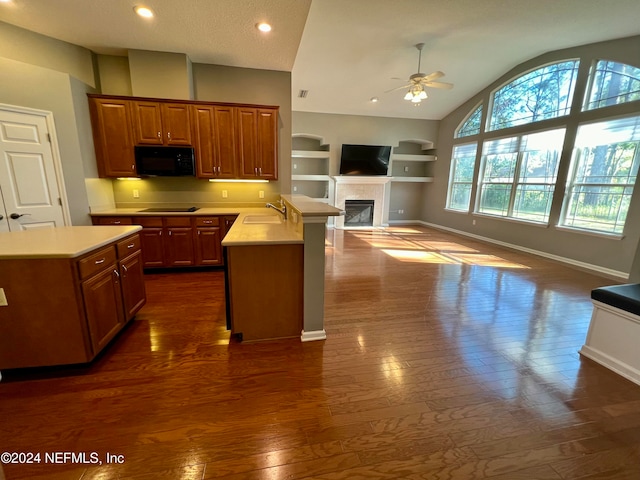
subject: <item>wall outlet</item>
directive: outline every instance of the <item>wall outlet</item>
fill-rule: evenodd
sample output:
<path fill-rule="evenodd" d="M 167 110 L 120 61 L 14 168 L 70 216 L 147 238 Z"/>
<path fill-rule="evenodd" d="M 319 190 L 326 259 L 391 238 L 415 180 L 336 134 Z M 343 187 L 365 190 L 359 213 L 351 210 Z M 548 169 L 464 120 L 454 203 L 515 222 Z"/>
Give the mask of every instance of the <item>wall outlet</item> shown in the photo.
<path fill-rule="evenodd" d="M 476 226 L 474 225 L 476 225 L 476 221 L 474 218 L 472 221 L 472 225 Z"/>
<path fill-rule="evenodd" d="M 133 198 L 139 198 L 140 196 L 139 190 L 137 189 L 133 189 L 132 194 L 133 192 Z"/>
<path fill-rule="evenodd" d="M 404 210 L 403 209 L 399 209 L 398 212 L 400 214 L 404 214 Z"/>
<path fill-rule="evenodd" d="M 222 198 L 228 198 L 228 191 L 226 190 L 222 190 Z"/>
<path fill-rule="evenodd" d="M 297 192 L 297 186 L 293 186 L 293 191 L 296 192 Z"/>
<path fill-rule="evenodd" d="M 6 296 L 3 288 L 0 288 L 0 306 L 8 306 L 8 304 Z"/>
<path fill-rule="evenodd" d="M 404 167 L 404 172 L 408 172 L 409 171 L 409 167 L 407 166 Z"/>
<path fill-rule="evenodd" d="M 264 197 L 264 192 L 265 191 L 261 190 L 259 192 L 259 198 L 263 199 Z"/>
<path fill-rule="evenodd" d="M 297 169 L 297 164 L 295 163 L 294 162 L 293 167 L 294 170 Z"/>

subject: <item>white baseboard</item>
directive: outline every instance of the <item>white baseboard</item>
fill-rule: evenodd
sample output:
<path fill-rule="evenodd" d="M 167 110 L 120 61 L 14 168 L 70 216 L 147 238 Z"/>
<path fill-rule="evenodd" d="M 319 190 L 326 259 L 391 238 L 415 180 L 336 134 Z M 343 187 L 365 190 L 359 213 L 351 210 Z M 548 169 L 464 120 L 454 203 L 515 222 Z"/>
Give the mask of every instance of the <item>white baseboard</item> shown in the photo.
<path fill-rule="evenodd" d="M 587 263 L 537 250 L 532 249 L 482 236 L 451 228 L 418 220 L 412 221 L 397 221 L 389 222 L 395 225 L 406 225 L 417 224 L 436 229 L 441 230 L 476 239 L 485 242 L 524 252 L 570 265 L 584 270 L 591 271 L 616 280 L 627 281 L 629 278 L 629 273 L 618 271 L 600 266 Z"/>
<path fill-rule="evenodd" d="M 640 385 L 640 370 L 637 369 L 601 351 L 584 344 L 583 346 L 579 351 L 580 354 L 594 361 L 638 385 Z"/>
<path fill-rule="evenodd" d="M 302 331 L 301 340 L 302 342 L 313 341 L 324 340 L 327 338 L 326 333 L 324 329 L 320 330 L 312 331 Z"/>

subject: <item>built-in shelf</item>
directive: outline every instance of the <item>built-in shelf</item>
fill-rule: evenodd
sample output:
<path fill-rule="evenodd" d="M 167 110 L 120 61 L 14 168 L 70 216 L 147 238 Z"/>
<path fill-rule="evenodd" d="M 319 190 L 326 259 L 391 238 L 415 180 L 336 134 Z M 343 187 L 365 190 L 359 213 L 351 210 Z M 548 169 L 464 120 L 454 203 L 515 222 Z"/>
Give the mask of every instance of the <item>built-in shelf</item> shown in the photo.
<path fill-rule="evenodd" d="M 391 160 L 410 162 L 427 162 L 436 161 L 437 157 L 434 155 L 407 154 L 406 154 L 391 154 Z"/>
<path fill-rule="evenodd" d="M 292 150 L 292 158 L 324 158 L 328 159 L 331 153 L 327 151 L 316 151 L 296 150 Z"/>
<path fill-rule="evenodd" d="M 395 183 L 398 182 L 423 183 L 430 183 L 434 181 L 433 177 L 410 177 L 394 176 L 391 181 Z"/>
<path fill-rule="evenodd" d="M 305 174 L 303 175 L 292 175 L 292 180 L 295 181 L 328 181 L 332 178 L 328 175 L 323 175 Z"/>

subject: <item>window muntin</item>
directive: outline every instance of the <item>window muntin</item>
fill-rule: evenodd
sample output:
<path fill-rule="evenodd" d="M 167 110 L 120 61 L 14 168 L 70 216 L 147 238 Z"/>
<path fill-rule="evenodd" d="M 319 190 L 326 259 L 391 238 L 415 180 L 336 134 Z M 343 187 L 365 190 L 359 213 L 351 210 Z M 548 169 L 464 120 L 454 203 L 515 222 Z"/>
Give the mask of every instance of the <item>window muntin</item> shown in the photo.
<path fill-rule="evenodd" d="M 474 169 L 476 160 L 477 144 L 473 143 L 454 146 L 452 156 L 449 187 L 448 191 L 447 208 L 454 210 L 465 211 L 469 211 L 472 190 Z"/>
<path fill-rule="evenodd" d="M 493 93 L 491 110 L 489 114 L 489 125 L 488 130 L 492 131 L 505 128 L 532 123 L 562 116 L 569 114 L 573 96 L 579 64 L 579 60 L 572 60 L 547 65 L 523 75 L 505 85 Z"/>
<path fill-rule="evenodd" d="M 640 100 L 640 69 L 629 65 L 605 60 L 599 60 L 592 68 L 590 75 L 589 87 L 586 93 L 586 99 L 588 99 L 583 107 L 583 111 Z"/>
<path fill-rule="evenodd" d="M 548 222 L 551 205 L 564 138 L 565 128 L 488 141 L 483 146 L 483 166 L 479 184 L 479 195 L 476 211 L 480 213 L 542 223 Z"/>
<path fill-rule="evenodd" d="M 619 234 L 623 232 L 630 202 L 638 172 L 640 152 L 640 116 L 580 125 L 576 137 L 571 173 L 567 187 L 567 194 L 563 211 L 561 225 L 580 229 Z"/>
<path fill-rule="evenodd" d="M 481 103 L 465 120 L 464 120 L 455 132 L 454 138 L 460 138 L 473 135 L 476 135 L 480 133 L 481 122 L 482 116 L 483 107 Z"/>

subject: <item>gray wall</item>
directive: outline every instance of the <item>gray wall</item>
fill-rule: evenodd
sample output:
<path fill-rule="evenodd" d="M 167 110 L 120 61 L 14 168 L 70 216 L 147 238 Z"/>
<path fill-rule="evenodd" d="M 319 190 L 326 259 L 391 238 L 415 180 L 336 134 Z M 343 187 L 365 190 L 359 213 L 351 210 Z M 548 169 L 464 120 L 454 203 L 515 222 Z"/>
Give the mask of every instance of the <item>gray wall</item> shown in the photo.
<path fill-rule="evenodd" d="M 426 140 L 436 143 L 438 132 L 438 122 L 431 120 L 421 120 L 317 113 L 301 112 L 293 112 L 293 133 L 320 136 L 328 146 L 331 155 L 329 173 L 336 176 L 339 171 L 339 164 L 342 144 L 390 145 L 394 147 L 404 147 L 399 143 L 408 140 Z M 390 198 L 390 221 L 397 220 L 420 220 L 421 216 L 423 192 L 428 189 L 430 184 L 415 184 L 398 182 L 391 185 Z M 404 209 L 404 214 L 399 214 L 398 209 Z M 407 151 L 403 148 L 403 153 L 418 153 Z"/>
<path fill-rule="evenodd" d="M 547 228 L 464 213 L 446 212 L 445 207 L 454 131 L 477 104 L 483 100 L 486 109 L 491 91 L 513 78 L 541 65 L 565 59 L 579 58 L 581 62 L 580 76 L 585 77 L 592 62 L 598 59 L 607 59 L 640 67 L 640 37 L 606 42 L 548 53 L 521 64 L 505 74 L 441 121 L 437 145 L 438 160 L 434 166 L 435 181 L 425 191 L 423 203 L 423 221 L 475 235 L 587 264 L 601 267 L 605 273 L 630 272 L 640 236 L 640 189 L 635 189 L 629 212 L 627 224 L 622 241 L 582 233 L 562 231 L 554 227 L 558 221 L 562 204 L 562 189 L 557 187 L 551 213 L 550 224 Z M 568 133 L 575 130 L 579 120 L 578 115 L 584 92 L 577 91 L 575 107 L 569 117 L 543 123 L 547 127 L 566 125 Z M 572 152 L 563 152 L 557 186 L 563 185 L 566 180 Z M 611 108 L 616 115 L 638 112 L 637 103 Z M 640 258 L 633 270 L 635 275 L 640 274 Z M 515 133 L 525 130 L 530 127 L 508 130 Z M 477 140 L 476 136 L 468 137 L 469 141 Z M 583 121 L 591 115 L 579 116 Z"/>

